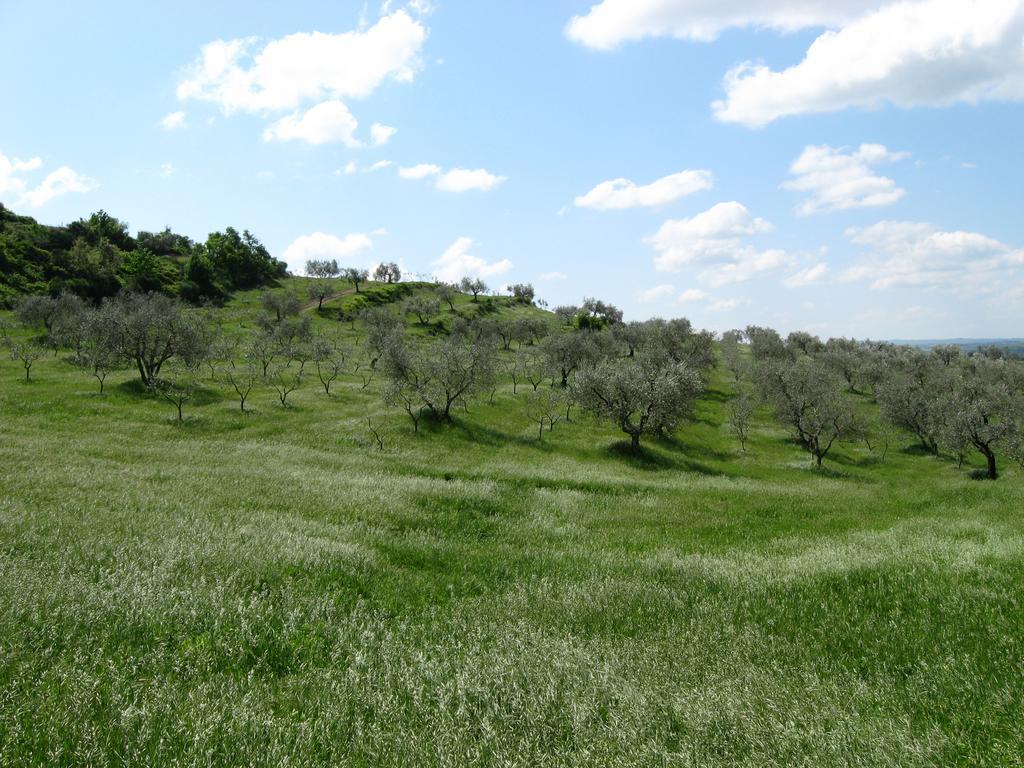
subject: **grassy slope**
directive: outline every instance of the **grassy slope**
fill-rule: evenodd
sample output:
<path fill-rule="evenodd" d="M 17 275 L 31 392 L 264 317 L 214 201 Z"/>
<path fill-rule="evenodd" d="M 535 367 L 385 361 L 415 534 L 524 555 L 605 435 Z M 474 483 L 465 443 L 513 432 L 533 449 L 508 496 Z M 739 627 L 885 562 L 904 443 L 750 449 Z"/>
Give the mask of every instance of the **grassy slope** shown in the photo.
<path fill-rule="evenodd" d="M 801 452 L 762 413 L 747 456 L 740 455 L 724 424 L 728 388 L 719 377 L 677 440 L 651 446 L 642 460 L 623 456 L 613 428 L 578 420 L 557 426 L 541 445 L 508 386 L 448 427 L 433 426 L 414 436 L 403 414 L 384 411 L 375 389 L 349 376 L 328 399 L 309 382 L 283 410 L 268 389 L 254 394 L 250 415 L 214 387 L 178 426 L 167 404 L 138 394 L 128 372 L 112 376 L 107 397 L 95 394 L 93 380 L 52 356 L 38 364 L 34 384 L 21 383 L 16 362 L 0 363 L 0 764 L 283 765 L 389 765 L 1015 765 L 1024 747 L 1021 587 L 1024 583 L 1024 476 L 1010 467 L 997 483 L 974 482 L 950 463 L 896 448 L 882 464 L 860 447 L 842 447 L 827 473 L 810 472 Z M 364 425 L 367 412 L 386 427 L 386 451 L 377 452 Z M 223 314 L 244 325 L 256 298 L 243 296 Z"/>

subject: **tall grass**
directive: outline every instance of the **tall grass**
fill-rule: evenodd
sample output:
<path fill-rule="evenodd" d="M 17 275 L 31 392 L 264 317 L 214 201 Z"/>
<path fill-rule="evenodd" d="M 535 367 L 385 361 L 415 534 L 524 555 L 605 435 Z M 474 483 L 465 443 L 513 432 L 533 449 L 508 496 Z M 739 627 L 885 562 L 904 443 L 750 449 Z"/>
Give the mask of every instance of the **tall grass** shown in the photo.
<path fill-rule="evenodd" d="M 257 390 L 243 414 L 228 390 L 212 381 L 178 426 L 168 405 L 139 391 L 129 371 L 113 374 L 103 397 L 88 376 L 57 356 L 41 360 L 27 384 L 15 362 L 0 363 L 0 765 L 324 765 L 890 766 L 1018 765 L 1024 752 L 1024 524 L 1024 480 L 1011 468 L 998 483 L 974 482 L 950 460 L 919 455 L 901 443 L 883 462 L 861 445 L 842 446 L 823 473 L 761 412 L 744 455 L 727 430 L 728 387 L 717 377 L 688 425 L 672 440 L 652 443 L 639 458 L 624 454 L 614 428 L 575 417 L 539 441 L 510 385 L 447 425 L 426 424 L 416 436 L 403 413 L 385 410 L 375 389 L 348 375 L 330 398 L 310 381 L 282 409 L 271 390 Z M 253 297 L 244 297 L 224 314 L 245 323 Z M 365 427 L 368 414 L 385 433 L 381 452 Z"/>

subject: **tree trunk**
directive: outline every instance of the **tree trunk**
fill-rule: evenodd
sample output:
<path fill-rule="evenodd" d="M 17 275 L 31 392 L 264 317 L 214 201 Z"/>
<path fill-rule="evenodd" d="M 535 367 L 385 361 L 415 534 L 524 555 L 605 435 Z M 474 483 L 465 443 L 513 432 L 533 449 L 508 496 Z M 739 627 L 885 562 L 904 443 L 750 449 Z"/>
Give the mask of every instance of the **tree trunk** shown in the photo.
<path fill-rule="evenodd" d="M 631 440 L 631 450 L 638 451 L 640 446 L 640 436 L 639 432 L 634 432 L 630 434 Z"/>
<path fill-rule="evenodd" d="M 979 449 L 986 458 L 987 466 L 986 475 L 987 479 L 996 480 L 998 476 L 996 461 L 996 457 L 993 451 L 987 445 Z"/>
<path fill-rule="evenodd" d="M 183 403 L 179 400 L 176 404 L 178 417 L 178 421 L 180 422 L 183 420 L 182 411 Z"/>

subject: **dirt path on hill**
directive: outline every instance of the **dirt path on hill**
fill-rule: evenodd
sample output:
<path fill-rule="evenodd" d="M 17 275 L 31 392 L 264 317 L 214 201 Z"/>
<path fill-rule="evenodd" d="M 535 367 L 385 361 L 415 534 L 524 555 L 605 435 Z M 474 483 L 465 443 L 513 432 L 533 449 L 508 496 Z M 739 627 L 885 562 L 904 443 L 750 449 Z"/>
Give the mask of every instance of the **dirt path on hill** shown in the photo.
<path fill-rule="evenodd" d="M 341 297 L 352 294 L 356 292 L 354 288 L 353 288 L 332 294 L 324 298 L 323 303 L 327 303 Z M 308 311 L 317 308 L 319 304 L 319 300 L 313 300 L 301 306 L 301 311 Z"/>

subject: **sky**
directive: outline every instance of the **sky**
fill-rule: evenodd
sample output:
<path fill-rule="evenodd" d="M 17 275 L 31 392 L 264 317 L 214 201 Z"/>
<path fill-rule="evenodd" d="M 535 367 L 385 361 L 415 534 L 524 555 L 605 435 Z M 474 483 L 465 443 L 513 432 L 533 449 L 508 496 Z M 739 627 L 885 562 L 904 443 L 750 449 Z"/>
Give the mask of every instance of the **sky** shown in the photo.
<path fill-rule="evenodd" d="M 493 288 L 529 281 L 552 307 L 592 296 L 620 305 L 628 319 L 687 316 L 698 326 L 718 331 L 753 324 L 864 338 L 1024 337 L 1024 0 L 534 0 L 278 1 L 157 3 L 0 0 L 0 202 L 47 224 L 67 223 L 102 208 L 138 230 L 172 229 L 198 239 L 229 226 L 248 229 L 298 274 L 308 258 L 335 258 L 346 267 L 397 261 L 409 275 L 449 280 L 478 275 Z"/>

